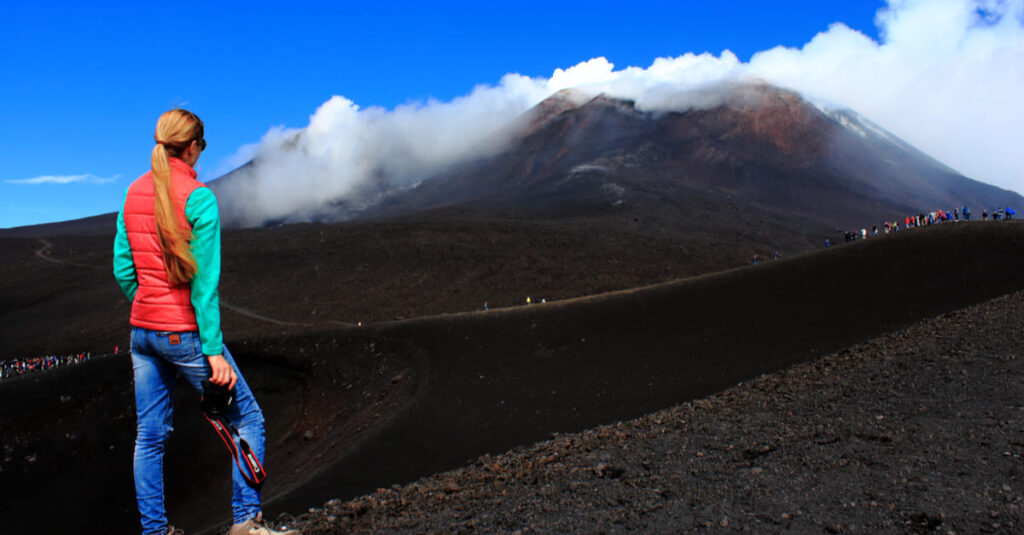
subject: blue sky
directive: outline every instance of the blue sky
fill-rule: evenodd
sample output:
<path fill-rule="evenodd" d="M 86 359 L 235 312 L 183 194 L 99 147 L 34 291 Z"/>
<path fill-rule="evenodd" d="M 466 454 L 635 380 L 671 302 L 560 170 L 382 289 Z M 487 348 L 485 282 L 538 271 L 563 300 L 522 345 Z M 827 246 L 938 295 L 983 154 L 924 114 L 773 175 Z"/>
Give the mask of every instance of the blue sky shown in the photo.
<path fill-rule="evenodd" d="M 389 107 L 430 99 L 445 101 L 470 93 L 477 84 L 495 85 L 507 72 L 542 78 L 592 58 L 605 57 L 619 69 L 629 66 L 649 67 L 656 58 L 730 50 L 746 62 L 754 53 L 780 46 L 800 48 L 837 21 L 876 41 L 879 37 L 874 15 L 884 4 L 878 1 L 814 2 L 719 1 L 715 2 L 518 2 L 514 4 L 460 3 L 250 2 L 235 4 L 40 2 L 15 2 L 0 17 L 0 105 L 0 147 L 0 228 L 63 220 L 115 211 L 129 182 L 148 169 L 155 119 L 166 109 L 184 105 L 204 118 L 209 146 L 200 161 L 201 177 L 207 181 L 223 171 L 241 146 L 257 142 L 272 126 L 304 127 L 318 107 L 334 95 L 342 95 L 361 107 Z M 80 177 L 67 183 L 26 183 L 40 177 Z"/>

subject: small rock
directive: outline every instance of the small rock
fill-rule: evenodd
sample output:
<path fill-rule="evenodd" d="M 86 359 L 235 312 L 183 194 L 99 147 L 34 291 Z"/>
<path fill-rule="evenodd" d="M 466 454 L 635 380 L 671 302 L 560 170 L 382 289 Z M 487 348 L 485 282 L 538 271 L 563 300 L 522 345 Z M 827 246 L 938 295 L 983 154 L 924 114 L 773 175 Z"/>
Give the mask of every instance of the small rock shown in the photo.
<path fill-rule="evenodd" d="M 594 472 L 598 477 L 603 478 L 609 477 L 614 478 L 618 478 L 624 473 L 624 469 L 605 463 L 601 463 L 594 468 Z"/>

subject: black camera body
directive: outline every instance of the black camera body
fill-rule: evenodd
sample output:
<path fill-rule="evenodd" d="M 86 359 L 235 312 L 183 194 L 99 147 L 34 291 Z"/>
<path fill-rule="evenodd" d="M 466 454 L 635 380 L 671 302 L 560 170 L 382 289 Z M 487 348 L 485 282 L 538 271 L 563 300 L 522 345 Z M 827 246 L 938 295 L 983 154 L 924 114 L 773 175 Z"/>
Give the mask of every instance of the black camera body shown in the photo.
<path fill-rule="evenodd" d="M 203 391 L 201 401 L 201 405 L 202 411 L 213 417 L 226 414 L 228 408 L 233 398 L 232 392 L 224 385 L 220 385 L 214 384 L 207 380 L 202 380 Z"/>

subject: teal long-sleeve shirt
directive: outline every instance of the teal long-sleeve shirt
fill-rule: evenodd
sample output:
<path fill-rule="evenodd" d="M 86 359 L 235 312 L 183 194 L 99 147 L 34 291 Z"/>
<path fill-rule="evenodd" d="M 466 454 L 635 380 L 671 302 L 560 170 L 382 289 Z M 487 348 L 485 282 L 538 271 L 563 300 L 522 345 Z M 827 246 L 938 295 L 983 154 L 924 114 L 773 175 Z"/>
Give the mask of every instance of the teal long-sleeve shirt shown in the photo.
<path fill-rule="evenodd" d="M 190 249 L 197 263 L 197 272 L 191 283 L 191 301 L 195 312 L 204 355 L 219 355 L 223 353 L 223 338 L 221 329 L 218 286 L 221 267 L 221 228 L 216 198 L 209 188 L 201 187 L 196 189 L 189 195 L 185 208 L 186 219 L 192 226 L 193 237 L 190 243 Z M 138 287 L 138 279 L 123 217 L 123 203 L 118 215 L 114 249 L 113 267 L 115 278 L 130 301 L 133 301 Z"/>

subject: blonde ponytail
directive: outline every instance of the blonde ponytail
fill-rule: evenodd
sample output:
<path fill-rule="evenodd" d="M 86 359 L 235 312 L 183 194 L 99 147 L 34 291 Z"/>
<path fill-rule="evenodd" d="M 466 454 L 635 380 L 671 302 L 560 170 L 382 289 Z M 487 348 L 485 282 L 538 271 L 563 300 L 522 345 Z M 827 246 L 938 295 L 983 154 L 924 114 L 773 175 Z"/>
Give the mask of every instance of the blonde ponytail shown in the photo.
<path fill-rule="evenodd" d="M 170 156 L 178 156 L 195 140 L 203 140 L 203 125 L 197 116 L 185 110 L 176 109 L 164 113 L 158 121 L 155 136 L 156 143 L 151 156 L 151 166 L 155 197 L 155 216 L 157 232 L 169 283 L 173 285 L 185 284 L 193 279 L 197 270 L 197 263 L 190 249 L 191 234 L 188 229 L 181 228 L 173 203 L 173 184 L 171 177 Z"/>

